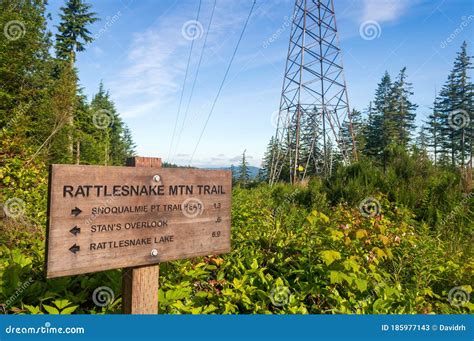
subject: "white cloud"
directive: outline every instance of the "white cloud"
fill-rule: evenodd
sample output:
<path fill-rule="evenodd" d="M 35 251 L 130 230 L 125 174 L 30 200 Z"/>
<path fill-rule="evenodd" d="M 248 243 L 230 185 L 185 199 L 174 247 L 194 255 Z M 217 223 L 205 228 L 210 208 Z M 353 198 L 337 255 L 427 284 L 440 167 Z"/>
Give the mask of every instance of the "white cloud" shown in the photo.
<path fill-rule="evenodd" d="M 193 18 L 195 14 L 195 8 L 189 7 L 177 13 L 171 13 L 161 17 L 157 23 L 146 31 L 135 34 L 127 53 L 124 67 L 110 83 L 111 92 L 124 117 L 137 117 L 148 114 L 154 114 L 171 102 L 176 102 L 176 98 L 180 92 L 184 78 L 185 69 L 191 42 L 182 36 L 182 25 Z M 217 7 L 207 44 L 207 48 L 219 54 L 223 44 L 229 36 L 229 30 L 242 25 L 242 11 L 235 10 L 230 14 L 225 8 L 230 2 Z M 194 68 L 199 56 L 204 38 L 195 39 L 191 69 L 188 78 L 188 87 L 194 73 Z M 209 19 L 210 8 L 205 8 L 200 20 L 206 30 Z M 213 62 L 204 59 L 202 67 Z M 223 60 L 227 61 L 226 57 L 222 56 Z M 243 5 L 241 10 L 245 9 Z"/>
<path fill-rule="evenodd" d="M 364 21 L 373 20 L 379 22 L 389 22 L 397 20 L 404 15 L 409 7 L 414 5 L 420 0 L 363 0 L 361 21 L 364 22 Z"/>
<path fill-rule="evenodd" d="M 112 92 L 116 98 L 122 109 L 124 117 L 134 117 L 142 115 L 157 109 L 165 103 L 167 98 L 177 90 L 179 86 L 177 82 L 177 78 L 181 73 L 181 68 L 176 58 L 172 58 L 177 52 L 179 48 L 179 33 L 172 29 L 164 27 L 154 30 L 149 30 L 143 33 L 136 35 L 130 47 L 130 51 L 127 56 L 127 65 L 117 76 L 111 84 Z"/>

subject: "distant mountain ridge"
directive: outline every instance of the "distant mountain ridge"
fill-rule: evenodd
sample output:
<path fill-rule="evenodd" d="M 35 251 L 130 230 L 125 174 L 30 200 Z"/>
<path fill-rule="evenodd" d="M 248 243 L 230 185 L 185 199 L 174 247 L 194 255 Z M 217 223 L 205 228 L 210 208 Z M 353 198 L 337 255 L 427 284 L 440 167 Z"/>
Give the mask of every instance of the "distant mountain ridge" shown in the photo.
<path fill-rule="evenodd" d="M 205 169 L 214 169 L 231 170 L 234 177 L 238 176 L 239 174 L 239 166 L 235 166 L 233 165 L 229 167 L 205 167 Z M 251 179 L 255 179 L 257 176 L 260 169 L 259 167 L 252 166 L 248 166 L 249 171 Z"/>

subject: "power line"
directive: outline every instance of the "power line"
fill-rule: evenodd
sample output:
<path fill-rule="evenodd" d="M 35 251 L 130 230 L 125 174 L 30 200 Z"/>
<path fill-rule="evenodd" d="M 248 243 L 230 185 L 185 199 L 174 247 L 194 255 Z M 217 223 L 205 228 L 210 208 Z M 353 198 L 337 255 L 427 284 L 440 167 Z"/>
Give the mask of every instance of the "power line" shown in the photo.
<path fill-rule="evenodd" d="M 206 120 L 205 124 L 202 130 L 192 155 L 190 159 L 189 164 L 191 164 L 204 133 L 214 109 L 223 87 L 235 57 L 242 39 L 247 27 L 256 3 L 256 0 L 254 0 L 251 8 L 237 43 L 224 76 L 217 93 L 209 113 Z"/>
<path fill-rule="evenodd" d="M 177 150 L 179 146 L 180 141 L 185 124 L 188 114 L 190 106 L 192 100 L 195 87 L 198 77 L 203 57 L 208 38 L 209 33 L 213 19 L 216 6 L 217 0 L 214 0 L 214 3 L 210 18 L 210 19 L 205 37 L 203 46 L 201 52 L 200 57 L 197 68 L 192 87 L 190 96 L 188 100 L 183 120 L 178 136 L 175 150 Z"/>
<path fill-rule="evenodd" d="M 168 160 L 169 160 L 171 153 L 173 144 L 175 137 L 177 126 L 179 119 L 182 103 L 186 84 L 189 70 L 190 62 L 191 60 L 194 43 L 195 39 L 197 38 L 193 37 L 189 53 L 185 75 L 182 89 L 179 104 L 177 113 L 174 127 L 171 141 L 168 156 Z M 199 18 L 201 9 L 202 1 L 203 0 L 200 0 L 199 3 L 196 19 L 196 24 L 199 23 Z M 199 34 L 199 32 L 196 33 Z"/>

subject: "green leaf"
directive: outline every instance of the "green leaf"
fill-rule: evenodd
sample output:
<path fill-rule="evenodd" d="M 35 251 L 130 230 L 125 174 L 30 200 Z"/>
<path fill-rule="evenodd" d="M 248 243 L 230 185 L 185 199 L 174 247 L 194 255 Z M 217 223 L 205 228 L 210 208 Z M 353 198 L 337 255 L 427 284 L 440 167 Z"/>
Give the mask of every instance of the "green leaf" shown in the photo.
<path fill-rule="evenodd" d="M 344 279 L 344 273 L 336 271 L 330 271 L 330 280 L 331 284 L 342 284 L 342 283 Z"/>
<path fill-rule="evenodd" d="M 67 300 L 57 300 L 53 301 L 53 304 L 60 310 L 68 306 L 72 302 L 70 302 Z"/>
<path fill-rule="evenodd" d="M 32 314 L 43 314 L 43 313 L 39 307 L 37 307 L 29 305 L 24 305 L 24 309 L 25 308 Z"/>
<path fill-rule="evenodd" d="M 360 292 L 363 292 L 367 290 L 367 286 L 368 282 L 366 280 L 360 279 L 355 279 L 355 281 L 356 285 Z"/>
<path fill-rule="evenodd" d="M 258 268 L 258 261 L 257 263 L 256 259 L 254 259 L 251 265 L 251 267 L 254 271 L 255 270 Z"/>
<path fill-rule="evenodd" d="M 324 250 L 326 251 L 321 251 L 320 254 L 321 257 L 327 266 L 328 266 L 334 262 L 336 260 L 341 259 L 341 255 L 338 251 L 332 250 Z"/>
<path fill-rule="evenodd" d="M 50 314 L 59 314 L 59 311 L 55 308 L 51 306 L 45 305 L 43 305 L 43 308 Z"/>
<path fill-rule="evenodd" d="M 76 310 L 79 306 L 70 306 L 72 307 L 68 307 L 64 309 L 59 313 L 62 315 L 66 315 L 70 314 Z"/>

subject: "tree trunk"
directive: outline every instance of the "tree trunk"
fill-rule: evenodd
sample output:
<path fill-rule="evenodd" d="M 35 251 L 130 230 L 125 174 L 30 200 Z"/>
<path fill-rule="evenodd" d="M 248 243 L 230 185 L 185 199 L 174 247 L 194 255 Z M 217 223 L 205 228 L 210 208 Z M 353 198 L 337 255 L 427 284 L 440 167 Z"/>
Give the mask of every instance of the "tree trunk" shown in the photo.
<path fill-rule="evenodd" d="M 80 163 L 80 157 L 81 153 L 80 146 L 80 142 L 79 137 L 76 142 L 76 164 L 79 165 Z"/>

